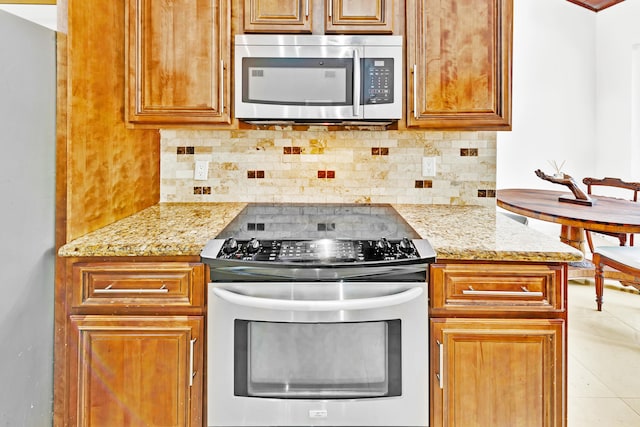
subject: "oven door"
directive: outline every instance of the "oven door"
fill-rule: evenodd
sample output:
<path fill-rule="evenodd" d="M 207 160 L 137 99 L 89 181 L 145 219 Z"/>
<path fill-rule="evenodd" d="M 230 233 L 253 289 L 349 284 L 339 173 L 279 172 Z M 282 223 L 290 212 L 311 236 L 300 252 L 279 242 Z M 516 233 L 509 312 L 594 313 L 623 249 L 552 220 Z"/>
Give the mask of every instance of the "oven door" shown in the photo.
<path fill-rule="evenodd" d="M 426 289 L 425 283 L 325 283 L 209 283 L 208 341 L 208 426 L 249 426 L 428 426 L 428 323 Z"/>

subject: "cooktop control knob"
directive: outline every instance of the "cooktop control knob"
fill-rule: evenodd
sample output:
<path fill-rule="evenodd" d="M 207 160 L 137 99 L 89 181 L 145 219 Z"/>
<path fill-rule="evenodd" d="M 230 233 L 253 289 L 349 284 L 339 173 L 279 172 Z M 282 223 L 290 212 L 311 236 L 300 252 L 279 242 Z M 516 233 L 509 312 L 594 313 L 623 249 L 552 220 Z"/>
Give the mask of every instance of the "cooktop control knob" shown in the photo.
<path fill-rule="evenodd" d="M 382 238 L 377 240 L 375 244 L 373 253 L 374 259 L 381 260 L 385 259 L 388 255 L 392 247 L 388 240 L 386 238 Z"/>
<path fill-rule="evenodd" d="M 382 238 L 377 241 L 376 246 L 378 250 L 385 252 L 389 250 L 391 246 L 387 239 L 386 238 Z"/>
<path fill-rule="evenodd" d="M 246 245 L 246 249 L 247 253 L 252 254 L 254 254 L 258 252 L 260 248 L 260 244 L 259 240 L 255 238 L 251 238 L 247 243 Z"/>
<path fill-rule="evenodd" d="M 222 248 L 223 253 L 227 254 L 227 255 L 235 253 L 238 249 L 239 247 L 237 241 L 233 238 L 229 238 L 225 240 L 225 241 Z"/>
<path fill-rule="evenodd" d="M 416 251 L 415 250 L 411 242 L 408 238 L 404 237 L 399 243 L 398 245 L 401 252 L 408 255 L 412 254 Z"/>

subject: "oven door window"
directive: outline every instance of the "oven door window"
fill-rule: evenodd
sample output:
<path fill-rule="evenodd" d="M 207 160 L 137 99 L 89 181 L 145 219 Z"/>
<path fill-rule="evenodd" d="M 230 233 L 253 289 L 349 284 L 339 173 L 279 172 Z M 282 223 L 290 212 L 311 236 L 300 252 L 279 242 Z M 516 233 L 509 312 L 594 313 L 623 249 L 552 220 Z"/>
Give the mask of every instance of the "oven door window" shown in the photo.
<path fill-rule="evenodd" d="M 242 59 L 242 101 L 246 103 L 289 105 L 338 106 L 353 105 L 353 59 L 349 58 L 252 58 Z"/>
<path fill-rule="evenodd" d="M 282 398 L 289 399 L 324 399 L 369 398 L 396 396 L 401 395 L 401 323 L 399 319 L 382 321 L 331 323 L 289 323 L 235 320 L 234 356 L 235 360 L 234 372 L 235 396 Z"/>

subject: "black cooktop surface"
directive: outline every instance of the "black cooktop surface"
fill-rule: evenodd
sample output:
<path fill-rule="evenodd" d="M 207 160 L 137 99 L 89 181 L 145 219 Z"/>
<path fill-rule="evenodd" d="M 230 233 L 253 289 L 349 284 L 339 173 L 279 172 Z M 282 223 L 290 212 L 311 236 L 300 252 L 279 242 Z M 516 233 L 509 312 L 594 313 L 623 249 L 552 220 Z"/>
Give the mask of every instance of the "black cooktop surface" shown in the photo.
<path fill-rule="evenodd" d="M 232 238 L 240 240 L 255 238 L 259 240 L 316 239 L 347 239 L 356 240 L 385 238 L 391 240 L 399 240 L 403 238 L 416 239 L 420 237 L 390 205 L 380 204 L 249 204 L 216 238 L 221 239 Z"/>

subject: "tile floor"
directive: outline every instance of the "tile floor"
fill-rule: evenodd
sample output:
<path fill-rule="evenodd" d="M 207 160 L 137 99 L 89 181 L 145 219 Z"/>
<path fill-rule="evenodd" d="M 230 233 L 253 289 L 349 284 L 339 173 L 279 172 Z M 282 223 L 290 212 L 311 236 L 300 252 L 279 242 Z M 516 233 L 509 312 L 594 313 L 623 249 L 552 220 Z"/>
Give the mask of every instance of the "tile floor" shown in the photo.
<path fill-rule="evenodd" d="M 627 288 L 623 288 L 616 282 L 605 283 L 603 312 L 596 311 L 594 281 L 569 281 L 568 302 L 568 427 L 640 427 L 640 294 Z"/>

